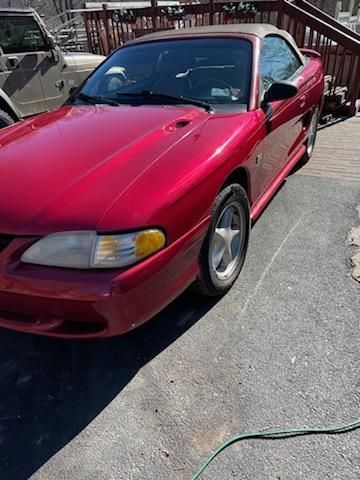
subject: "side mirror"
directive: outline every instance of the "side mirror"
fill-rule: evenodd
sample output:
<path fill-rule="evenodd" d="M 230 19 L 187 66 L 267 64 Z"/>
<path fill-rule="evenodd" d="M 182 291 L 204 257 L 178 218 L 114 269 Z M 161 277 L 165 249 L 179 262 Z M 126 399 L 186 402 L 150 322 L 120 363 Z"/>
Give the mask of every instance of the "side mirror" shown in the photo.
<path fill-rule="evenodd" d="M 270 85 L 269 89 L 265 92 L 263 101 L 263 105 L 275 101 L 287 99 L 293 97 L 298 93 L 298 89 L 295 85 L 290 82 L 283 81 L 281 82 L 275 82 Z"/>
<path fill-rule="evenodd" d="M 55 50 L 57 46 L 58 45 L 56 40 L 53 36 L 49 34 L 49 36 L 47 38 L 49 45 L 51 50 Z"/>
<path fill-rule="evenodd" d="M 55 37 L 50 34 L 47 37 L 47 39 L 50 50 L 52 56 L 52 60 L 54 63 L 58 63 L 60 60 L 60 54 L 61 56 L 59 45 Z"/>

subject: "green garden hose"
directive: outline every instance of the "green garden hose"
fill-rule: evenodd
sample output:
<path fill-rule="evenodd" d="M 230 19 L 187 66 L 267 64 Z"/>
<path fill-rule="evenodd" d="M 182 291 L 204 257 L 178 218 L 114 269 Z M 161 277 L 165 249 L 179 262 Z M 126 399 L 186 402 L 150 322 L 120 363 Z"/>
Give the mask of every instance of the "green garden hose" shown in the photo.
<path fill-rule="evenodd" d="M 204 471 L 215 458 L 217 456 L 226 448 L 234 443 L 245 439 L 264 438 L 280 438 L 299 435 L 322 434 L 334 434 L 343 433 L 360 427 L 360 418 L 351 422 L 330 428 L 298 428 L 279 430 L 280 429 L 257 432 L 247 432 L 236 435 L 223 443 L 211 454 L 209 456 L 192 478 L 192 480 L 198 480 Z"/>

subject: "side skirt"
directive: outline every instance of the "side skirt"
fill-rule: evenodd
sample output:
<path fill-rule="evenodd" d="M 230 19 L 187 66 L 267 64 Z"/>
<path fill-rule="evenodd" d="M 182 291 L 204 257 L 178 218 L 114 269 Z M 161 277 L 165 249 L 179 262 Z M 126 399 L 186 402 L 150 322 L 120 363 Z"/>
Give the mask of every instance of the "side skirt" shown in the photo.
<path fill-rule="evenodd" d="M 257 219 L 266 206 L 270 201 L 282 183 L 289 173 L 305 153 L 306 149 L 305 145 L 302 145 L 301 147 L 279 173 L 278 175 L 272 182 L 267 189 L 256 202 L 251 208 L 250 212 L 251 220 L 254 221 Z"/>

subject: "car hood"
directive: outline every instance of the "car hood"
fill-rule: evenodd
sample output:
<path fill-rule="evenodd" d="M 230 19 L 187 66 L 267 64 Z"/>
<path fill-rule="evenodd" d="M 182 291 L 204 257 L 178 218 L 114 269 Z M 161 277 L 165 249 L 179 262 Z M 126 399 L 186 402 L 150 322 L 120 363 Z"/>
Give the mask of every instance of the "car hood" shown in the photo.
<path fill-rule="evenodd" d="M 210 115 L 199 108 L 171 106 L 123 106 L 115 107 L 100 105 L 96 106 L 67 106 L 51 112 L 4 129 L 0 134 L 0 233 L 38 235 L 67 230 L 101 229 L 99 222 L 103 216 L 127 189 L 166 153 L 207 120 Z"/>
<path fill-rule="evenodd" d="M 63 52 L 65 64 L 69 67 L 80 69 L 93 69 L 97 67 L 101 62 L 105 60 L 105 56 L 88 53 L 82 52 Z"/>

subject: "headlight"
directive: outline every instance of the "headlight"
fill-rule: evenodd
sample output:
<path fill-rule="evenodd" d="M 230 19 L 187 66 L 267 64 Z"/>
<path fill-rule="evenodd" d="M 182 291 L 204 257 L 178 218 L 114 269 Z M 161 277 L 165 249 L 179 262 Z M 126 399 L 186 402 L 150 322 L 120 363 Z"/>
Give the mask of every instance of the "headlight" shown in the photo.
<path fill-rule="evenodd" d="M 23 253 L 21 262 L 50 266 L 84 269 L 97 268 L 116 268 L 128 266 L 154 253 L 164 247 L 166 242 L 165 234 L 160 230 L 154 228 L 141 231 L 123 234 L 101 235 L 91 231 L 75 232 L 67 232 L 51 234 L 38 241 Z"/>

